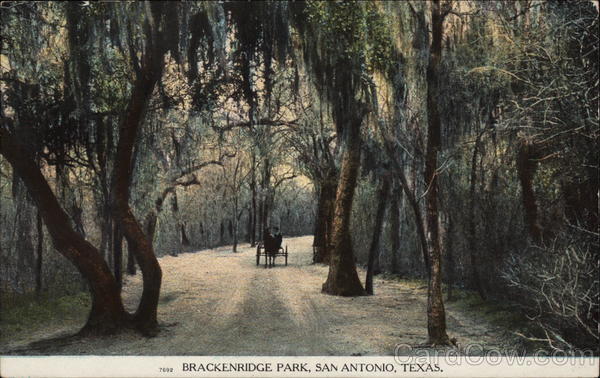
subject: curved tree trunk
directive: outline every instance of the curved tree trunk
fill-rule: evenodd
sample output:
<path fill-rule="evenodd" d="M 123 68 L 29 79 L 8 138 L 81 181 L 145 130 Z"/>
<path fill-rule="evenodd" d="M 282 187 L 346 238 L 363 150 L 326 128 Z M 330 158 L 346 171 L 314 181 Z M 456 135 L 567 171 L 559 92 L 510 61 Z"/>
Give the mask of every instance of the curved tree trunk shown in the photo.
<path fill-rule="evenodd" d="M 322 288 L 323 293 L 335 295 L 348 296 L 365 295 L 364 290 L 357 274 L 350 234 L 350 225 L 352 205 L 357 181 L 360 162 L 361 149 L 360 128 L 362 117 L 351 119 L 347 127 L 345 149 L 343 154 L 336 196 L 332 234 L 332 246 L 328 277 Z"/>
<path fill-rule="evenodd" d="M 36 205 L 56 249 L 60 253 L 73 263 L 88 283 L 92 299 L 92 307 L 87 321 L 80 334 L 109 334 L 117 331 L 128 324 L 128 317 L 124 309 L 117 284 L 108 266 L 98 250 L 73 229 L 70 219 L 58 201 L 36 163 L 30 156 L 26 148 L 7 131 L 0 129 L 0 152 L 9 162 L 14 170 L 23 181 Z"/>
<path fill-rule="evenodd" d="M 383 177 L 378 193 L 378 204 L 373 232 L 372 240 L 369 251 L 365 286 L 367 294 L 372 295 L 374 294 L 373 287 L 374 265 L 375 266 L 376 255 L 379 251 L 379 242 L 386 208 L 389 194 L 390 185 L 390 181 L 388 177 Z"/>
<path fill-rule="evenodd" d="M 113 209 L 115 219 L 118 223 L 141 269 L 143 278 L 143 290 L 139 305 L 134 316 L 134 321 L 139 330 L 148 335 L 154 335 L 158 331 L 157 312 L 162 276 L 162 272 L 153 250 L 152 244 L 145 234 L 133 213 L 129 203 L 129 189 L 132 173 L 133 150 L 146 109 L 157 82 L 161 78 L 164 65 L 164 56 L 166 52 L 165 42 L 159 27 L 162 18 L 164 3 L 151 3 L 153 25 L 147 25 L 147 35 L 148 39 L 142 60 L 142 64 L 135 81 L 126 113 L 119 129 L 119 137 L 115 165 Z"/>

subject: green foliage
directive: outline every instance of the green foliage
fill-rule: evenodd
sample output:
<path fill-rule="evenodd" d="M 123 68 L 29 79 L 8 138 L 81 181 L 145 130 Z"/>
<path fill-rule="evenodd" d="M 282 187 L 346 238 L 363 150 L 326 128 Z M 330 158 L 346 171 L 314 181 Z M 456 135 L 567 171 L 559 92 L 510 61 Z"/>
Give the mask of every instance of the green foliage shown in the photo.
<path fill-rule="evenodd" d="M 351 62 L 358 68 L 371 72 L 375 69 L 382 69 L 386 67 L 392 57 L 392 43 L 390 21 L 386 16 L 382 14 L 376 2 L 349 1 L 339 2 L 332 2 L 310 1 L 307 7 L 307 13 L 308 19 L 318 30 L 322 39 L 323 55 L 330 57 L 332 65 L 336 65 L 338 60 L 342 62 Z"/>
<path fill-rule="evenodd" d="M 2 302 L 2 307 L 0 327 L 0 331 L 1 339 L 8 340 L 14 335 L 25 332 L 32 333 L 41 330 L 60 319 L 64 324 L 71 323 L 83 323 L 91 305 L 91 301 L 88 293 L 82 293 L 59 297 L 47 295 L 37 296 L 33 294 L 21 295 L 11 295 L 3 294 L 1 298 Z"/>

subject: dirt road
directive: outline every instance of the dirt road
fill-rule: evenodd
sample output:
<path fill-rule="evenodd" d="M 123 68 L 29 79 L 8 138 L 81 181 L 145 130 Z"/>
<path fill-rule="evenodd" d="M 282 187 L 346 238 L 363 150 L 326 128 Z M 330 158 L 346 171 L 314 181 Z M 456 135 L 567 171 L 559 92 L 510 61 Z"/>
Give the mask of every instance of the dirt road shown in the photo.
<path fill-rule="evenodd" d="M 327 266 L 310 265 L 312 255 L 312 236 L 284 239 L 290 251 L 289 265 L 284 267 L 282 259 L 278 257 L 277 266 L 271 269 L 255 266 L 255 249 L 243 246 L 236 255 L 227 247 L 160 258 L 164 278 L 158 315 L 162 330 L 157 337 L 147 339 L 130 332 L 113 337 L 78 340 L 30 353 L 57 354 L 144 355 L 392 355 L 396 345 L 401 343 L 414 345 L 426 342 L 426 288 L 394 281 L 375 280 L 375 296 L 350 298 L 337 297 L 321 294 L 321 286 L 327 275 Z M 499 337 L 491 327 L 476 321 L 468 315 L 455 311 L 448 309 L 448 333 L 462 344 L 479 343 L 489 347 L 498 346 Z M 141 286 L 140 274 L 126 281 L 123 293 L 125 304 L 131 311 L 135 308 Z M 56 329 L 47 329 L 46 336 L 52 336 L 62 332 L 77 332 L 77 326 L 67 330 L 57 325 Z M 11 347 L 24 348 L 24 340 L 14 340 Z"/>

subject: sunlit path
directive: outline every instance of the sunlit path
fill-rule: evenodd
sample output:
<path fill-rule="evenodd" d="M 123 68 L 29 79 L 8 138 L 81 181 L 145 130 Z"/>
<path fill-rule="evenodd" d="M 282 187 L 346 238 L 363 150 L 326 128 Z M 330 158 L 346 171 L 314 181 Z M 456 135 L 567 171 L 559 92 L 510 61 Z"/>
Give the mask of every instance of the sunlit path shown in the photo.
<path fill-rule="evenodd" d="M 280 259 L 274 268 L 265 269 L 264 265 L 256 266 L 255 248 L 244 246 L 235 254 L 227 247 L 182 254 L 177 257 L 162 257 L 160 261 L 164 274 L 159 311 L 161 331 L 156 338 L 144 338 L 134 333 L 125 333 L 118 336 L 75 341 L 65 346 L 33 350 L 28 353 L 76 354 L 159 355 L 392 355 L 396 344 L 420 344 L 426 340 L 426 289 L 422 286 L 410 285 L 395 281 L 375 280 L 376 295 L 350 298 L 321 294 L 321 286 L 327 274 L 327 267 L 323 265 L 311 265 L 313 236 L 284 239 L 290 251 L 289 263 L 287 268 Z M 476 323 L 467 314 L 452 311 L 450 306 L 448 318 L 449 333 L 463 344 L 478 342 L 488 347 L 497 346 L 501 343 L 497 332 L 484 323 Z M 142 278 L 138 275 L 126 281 L 123 294 L 126 305 L 131 308 L 136 307 Z M 56 331 L 76 333 L 78 326 L 66 331 L 57 321 L 54 329 L 48 329 L 44 337 L 56 336 Z M 26 347 L 26 340 L 9 342 L 10 349 Z"/>

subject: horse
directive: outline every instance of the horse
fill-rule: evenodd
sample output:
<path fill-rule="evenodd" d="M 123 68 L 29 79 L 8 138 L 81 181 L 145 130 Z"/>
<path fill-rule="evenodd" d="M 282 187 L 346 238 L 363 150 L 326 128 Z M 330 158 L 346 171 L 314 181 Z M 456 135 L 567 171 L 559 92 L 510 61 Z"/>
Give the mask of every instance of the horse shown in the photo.
<path fill-rule="evenodd" d="M 275 259 L 281 247 L 282 237 L 277 228 L 274 228 L 275 234 L 276 235 L 272 235 L 266 228 L 263 237 L 263 243 L 268 267 L 273 267 L 275 264 Z"/>

